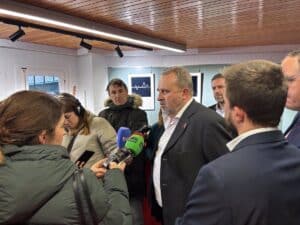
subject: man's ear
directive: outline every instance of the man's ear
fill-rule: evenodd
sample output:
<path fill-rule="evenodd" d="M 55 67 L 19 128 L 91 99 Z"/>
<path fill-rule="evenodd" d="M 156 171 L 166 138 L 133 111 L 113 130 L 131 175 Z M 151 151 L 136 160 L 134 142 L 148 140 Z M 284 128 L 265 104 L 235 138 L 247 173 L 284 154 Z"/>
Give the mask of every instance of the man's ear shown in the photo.
<path fill-rule="evenodd" d="M 46 130 L 43 130 L 39 135 L 38 137 L 40 144 L 46 144 L 47 138 L 47 134 Z"/>
<path fill-rule="evenodd" d="M 244 110 L 237 106 L 234 106 L 232 111 L 232 115 L 233 115 L 235 120 L 237 123 L 241 123 L 244 122 L 246 114 Z"/>
<path fill-rule="evenodd" d="M 183 95 L 186 99 L 187 98 L 190 96 L 190 90 L 188 88 L 184 88 L 183 91 Z"/>

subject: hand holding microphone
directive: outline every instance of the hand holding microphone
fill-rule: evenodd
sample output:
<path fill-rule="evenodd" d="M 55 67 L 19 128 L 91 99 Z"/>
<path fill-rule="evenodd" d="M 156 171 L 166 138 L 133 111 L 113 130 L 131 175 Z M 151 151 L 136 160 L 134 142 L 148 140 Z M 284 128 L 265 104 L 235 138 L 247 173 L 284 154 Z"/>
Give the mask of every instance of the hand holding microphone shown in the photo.
<path fill-rule="evenodd" d="M 101 178 L 104 177 L 105 173 L 106 173 L 108 168 L 104 167 L 103 164 L 109 159 L 105 158 L 100 160 L 91 166 L 93 167 L 89 168 L 93 171 L 97 178 Z M 112 162 L 110 162 L 109 166 L 108 164 L 109 169 L 121 169 L 119 170 L 124 171 L 126 166 L 126 164 L 125 162 L 121 162 L 117 164 L 118 163 Z"/>
<path fill-rule="evenodd" d="M 119 163 L 122 162 L 126 162 L 126 160 L 129 160 L 138 155 L 142 151 L 144 143 L 144 138 L 140 135 L 138 134 L 134 134 L 130 136 L 125 143 L 124 147 L 119 149 L 118 151 L 113 154 L 111 154 L 108 158 L 103 164 L 103 165 L 105 168 L 109 168 L 110 163 L 113 162 Z"/>
<path fill-rule="evenodd" d="M 120 155 L 117 151 L 109 156 L 109 158 L 105 158 L 100 160 L 94 164 L 92 165 L 91 169 L 98 178 L 102 178 L 105 174 L 107 171 L 107 169 L 112 169 L 116 168 L 121 170 L 124 171 L 126 164 L 125 162 L 117 160 L 114 159 L 119 157 L 115 156 L 116 155 Z M 130 129 L 126 127 L 120 127 L 117 133 L 117 143 L 118 151 L 124 147 L 128 138 L 130 137 L 131 133 Z"/>

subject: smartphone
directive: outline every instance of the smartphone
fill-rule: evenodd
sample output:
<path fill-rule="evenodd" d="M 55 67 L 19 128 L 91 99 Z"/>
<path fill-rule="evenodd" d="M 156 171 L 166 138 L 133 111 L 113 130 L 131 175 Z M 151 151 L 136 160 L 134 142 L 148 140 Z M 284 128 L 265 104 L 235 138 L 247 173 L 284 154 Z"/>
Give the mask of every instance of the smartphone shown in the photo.
<path fill-rule="evenodd" d="M 85 150 L 82 154 L 75 162 L 75 164 L 79 164 L 77 163 L 81 164 L 84 163 L 84 164 L 92 157 L 95 152 L 89 150 Z"/>

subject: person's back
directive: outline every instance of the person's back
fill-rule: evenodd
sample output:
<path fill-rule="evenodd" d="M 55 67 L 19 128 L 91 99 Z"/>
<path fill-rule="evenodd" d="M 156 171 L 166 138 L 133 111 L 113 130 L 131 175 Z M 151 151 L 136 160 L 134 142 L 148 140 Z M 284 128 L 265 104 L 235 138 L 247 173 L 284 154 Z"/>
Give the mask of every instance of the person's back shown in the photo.
<path fill-rule="evenodd" d="M 12 95 L 0 103 L 0 224 L 81 224 L 80 211 L 80 205 L 75 197 L 75 193 L 78 189 L 74 187 L 73 179 L 77 166 L 71 162 L 66 149 L 60 145 L 63 137 L 64 130 L 63 126 L 64 120 L 62 106 L 57 99 L 45 93 L 30 91 L 22 91 Z M 82 169 L 88 190 L 85 195 L 86 201 L 89 197 L 91 201 L 91 208 L 95 209 L 96 223 L 115 224 L 132 224 L 126 182 L 120 169 L 124 170 L 124 164 L 111 163 L 110 169 L 99 181 L 90 169 Z"/>
<path fill-rule="evenodd" d="M 215 194 L 215 198 L 223 199 L 212 207 L 220 213 L 215 219 L 215 224 L 221 223 L 231 225 L 298 225 L 300 220 L 300 194 L 299 190 L 300 186 L 300 153 L 297 148 L 287 143 L 280 131 L 273 131 L 260 134 L 254 135 L 243 141 L 237 146 L 233 152 L 217 159 L 204 168 L 202 172 L 208 171 L 211 178 L 210 184 L 211 190 L 215 190 L 215 184 L 220 188 Z M 202 201 L 212 196 L 203 196 Z M 201 209 L 197 212 L 201 214 Z"/>
<path fill-rule="evenodd" d="M 79 224 L 78 210 L 75 202 L 73 188 L 73 174 L 77 167 L 70 161 L 64 148 L 57 146 L 56 147 L 43 145 L 17 147 L 13 145 L 3 147 L 3 152 L 5 156 L 5 164 L 0 167 L 0 181 L 1 185 L 0 198 L 0 224 L 18 223 L 27 221 L 27 224 Z M 101 188 L 103 184 L 102 180 L 97 180 L 92 171 L 88 169 L 84 169 L 84 173 L 91 196 L 95 196 L 91 200 L 99 222 L 105 215 L 104 221 L 116 224 L 116 225 L 126 217 L 126 208 L 123 208 L 124 212 L 124 218 L 112 218 L 105 216 L 106 213 L 110 209 L 109 202 L 115 202 L 122 203 L 124 197 L 114 197 L 113 194 L 107 195 L 103 188 Z M 119 194 L 127 196 L 126 183 L 117 170 L 109 170 L 104 178 L 104 183 L 112 186 L 105 191 L 113 191 L 113 187 L 122 187 Z M 114 177 L 118 183 L 109 181 Z M 129 208 L 127 208 L 128 215 L 130 215 Z M 128 219 L 126 224 L 130 224 Z"/>

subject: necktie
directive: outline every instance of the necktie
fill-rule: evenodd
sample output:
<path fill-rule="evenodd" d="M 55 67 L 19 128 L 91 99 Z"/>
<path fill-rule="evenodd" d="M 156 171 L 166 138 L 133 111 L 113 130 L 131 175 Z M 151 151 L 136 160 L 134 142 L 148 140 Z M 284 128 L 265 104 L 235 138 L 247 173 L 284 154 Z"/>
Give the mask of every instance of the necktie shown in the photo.
<path fill-rule="evenodd" d="M 296 117 L 293 125 L 290 131 L 287 135 L 287 140 L 291 143 L 295 142 L 296 141 L 295 139 L 299 134 L 300 136 L 300 113 L 298 113 Z"/>

